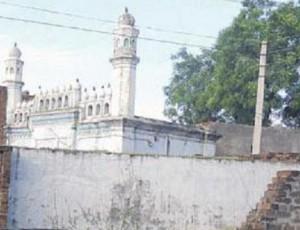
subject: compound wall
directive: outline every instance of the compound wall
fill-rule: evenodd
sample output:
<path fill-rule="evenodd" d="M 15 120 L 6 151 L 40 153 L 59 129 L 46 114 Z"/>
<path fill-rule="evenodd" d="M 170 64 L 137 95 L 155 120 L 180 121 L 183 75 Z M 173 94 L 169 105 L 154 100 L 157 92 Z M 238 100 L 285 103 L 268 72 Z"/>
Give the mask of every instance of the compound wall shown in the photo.
<path fill-rule="evenodd" d="M 268 184 L 279 170 L 300 170 L 300 165 L 296 163 L 287 163 L 272 161 L 253 160 L 238 158 L 234 159 L 163 157 L 109 154 L 97 152 L 81 152 L 46 150 L 22 149 L 14 149 L 11 158 L 11 174 L 9 204 L 9 223 L 11 228 L 40 228 L 95 229 L 163 229 L 188 230 L 232 229 L 241 225 L 245 221 L 249 211 L 253 209 L 264 194 Z"/>

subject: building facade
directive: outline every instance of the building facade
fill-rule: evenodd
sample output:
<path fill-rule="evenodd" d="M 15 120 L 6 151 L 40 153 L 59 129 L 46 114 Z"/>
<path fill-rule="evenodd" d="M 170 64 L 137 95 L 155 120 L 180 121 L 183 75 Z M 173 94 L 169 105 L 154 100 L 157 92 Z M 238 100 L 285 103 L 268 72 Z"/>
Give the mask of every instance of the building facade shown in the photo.
<path fill-rule="evenodd" d="M 116 152 L 157 154 L 166 155 L 215 155 L 215 141 L 217 136 L 200 128 L 184 126 L 168 122 L 134 116 L 135 103 L 136 69 L 139 59 L 137 55 L 137 42 L 139 31 L 135 26 L 135 18 L 126 10 L 119 18 L 118 25 L 114 31 L 113 56 L 110 60 L 113 67 L 113 82 L 98 89 L 94 88 L 90 91 L 84 89 L 78 79 L 65 87 L 48 90 L 40 89 L 36 96 L 22 90 L 24 83 L 22 79 L 22 74 L 24 63 L 21 59 L 22 53 L 15 43 L 4 62 L 4 76 L 1 83 L 7 88 L 7 125 L 6 132 L 8 145 L 37 148 L 54 148 L 88 150 L 104 150 Z"/>

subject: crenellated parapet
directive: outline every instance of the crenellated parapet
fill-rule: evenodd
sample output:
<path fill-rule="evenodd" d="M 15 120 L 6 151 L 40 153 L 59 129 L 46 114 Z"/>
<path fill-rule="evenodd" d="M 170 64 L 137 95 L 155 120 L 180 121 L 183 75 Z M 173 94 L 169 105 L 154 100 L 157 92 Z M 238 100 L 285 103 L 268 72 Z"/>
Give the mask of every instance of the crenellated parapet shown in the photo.
<path fill-rule="evenodd" d="M 106 117 L 111 115 L 111 109 L 112 93 L 112 89 L 110 84 L 105 85 L 107 86 L 102 85 L 98 90 L 96 87 L 93 87 L 91 91 L 84 89 L 82 97 L 81 106 L 82 110 L 81 115 L 81 120 L 95 120 L 101 117 Z"/>
<path fill-rule="evenodd" d="M 80 103 L 81 97 L 81 85 L 78 79 L 76 81 L 66 85 L 62 87 L 58 87 L 54 89 L 50 90 L 42 90 L 41 86 L 39 89 L 39 93 L 35 96 L 34 101 L 33 112 L 36 113 L 44 113 L 53 111 L 57 111 L 66 110 L 72 108 L 78 107 Z"/>
<path fill-rule="evenodd" d="M 34 102 L 33 100 L 29 101 L 23 101 L 22 103 L 18 103 L 14 112 L 13 121 L 14 126 L 27 127 L 29 123 L 30 114 L 31 114 Z"/>
<path fill-rule="evenodd" d="M 62 113 L 78 111 L 80 119 L 80 121 L 95 121 L 105 117 L 111 116 L 112 89 L 110 84 L 104 85 L 98 88 L 94 87 L 89 91 L 87 88 L 83 89 L 78 79 L 77 80 L 67 85 L 50 90 L 43 90 L 39 86 L 39 92 L 30 100 L 24 100 L 20 103 L 18 103 L 14 112 L 14 117 L 12 124 L 19 127 L 27 127 L 29 124 L 31 115 L 46 115 L 50 113 Z"/>

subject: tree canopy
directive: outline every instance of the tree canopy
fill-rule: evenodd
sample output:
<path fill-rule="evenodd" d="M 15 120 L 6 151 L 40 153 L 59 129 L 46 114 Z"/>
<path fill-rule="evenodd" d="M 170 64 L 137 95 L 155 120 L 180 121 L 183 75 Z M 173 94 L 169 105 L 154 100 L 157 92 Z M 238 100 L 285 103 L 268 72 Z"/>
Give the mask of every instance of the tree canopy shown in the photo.
<path fill-rule="evenodd" d="M 268 43 L 267 72 L 265 88 L 265 95 L 263 121 L 264 125 L 270 125 L 272 116 L 277 115 L 285 125 L 292 127 L 300 127 L 300 76 L 299 72 L 300 60 L 300 2 L 278 3 L 271 0 L 245 0 L 241 11 L 229 27 L 222 31 L 219 35 L 214 48 L 204 50 L 198 55 L 193 55 L 183 48 L 176 54 L 172 56 L 173 64 L 173 75 L 169 85 L 163 89 L 167 97 L 165 107 L 165 114 L 173 120 L 183 123 L 192 124 L 210 120 L 214 120 L 252 125 L 254 120 L 259 63 L 260 43 L 265 39 Z"/>

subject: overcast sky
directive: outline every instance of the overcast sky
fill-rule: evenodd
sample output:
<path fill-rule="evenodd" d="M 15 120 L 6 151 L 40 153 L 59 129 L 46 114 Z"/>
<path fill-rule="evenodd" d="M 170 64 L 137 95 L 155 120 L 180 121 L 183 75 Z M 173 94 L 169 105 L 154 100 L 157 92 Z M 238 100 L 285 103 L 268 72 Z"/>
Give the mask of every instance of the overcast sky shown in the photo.
<path fill-rule="evenodd" d="M 3 70 L 2 60 L 6 55 L 8 50 L 16 40 L 23 53 L 22 58 L 25 62 L 23 79 L 25 83 L 25 88 L 35 93 L 40 85 L 45 89 L 51 89 L 79 78 L 84 87 L 90 88 L 94 86 L 99 87 L 103 84 L 111 81 L 112 73 L 112 67 L 108 60 L 112 54 L 112 36 L 42 26 L 8 21 L 0 19 L 0 46 L 1 70 Z M 240 3 L 223 0 L 122 0 L 115 1 L 111 0 L 20 0 L 6 0 L 11 3 L 15 3 L 45 8 L 111 20 L 117 20 L 119 15 L 123 13 L 125 5 L 129 8 L 129 12 L 136 18 L 136 24 L 140 26 L 140 35 L 157 39 L 164 39 L 207 46 L 213 45 L 213 39 L 163 33 L 146 29 L 147 26 L 163 28 L 170 30 L 184 31 L 206 35 L 217 36 L 220 31 L 230 25 L 234 17 L 240 12 Z M 138 40 L 138 55 L 141 60 L 137 70 L 136 115 L 162 119 L 164 103 L 163 86 L 167 85 L 172 75 L 172 64 L 169 57 L 179 50 L 181 46 Z M 48 14 L 25 9 L 21 9 L 0 4 L 0 16 L 16 17 L 91 28 L 106 31 L 112 31 L 114 25 L 95 21 L 72 18 Z M 194 53 L 200 52 L 199 48 L 189 48 Z"/>

